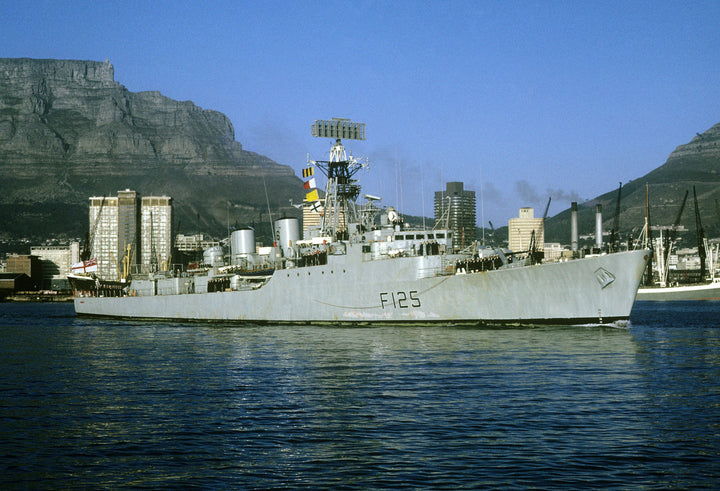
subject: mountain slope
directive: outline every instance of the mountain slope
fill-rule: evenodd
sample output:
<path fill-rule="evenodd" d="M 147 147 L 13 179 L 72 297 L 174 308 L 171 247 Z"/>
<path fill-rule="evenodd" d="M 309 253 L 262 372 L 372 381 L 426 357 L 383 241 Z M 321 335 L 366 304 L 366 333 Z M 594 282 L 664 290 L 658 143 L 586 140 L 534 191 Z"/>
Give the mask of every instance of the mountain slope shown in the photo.
<path fill-rule="evenodd" d="M 664 164 L 644 176 L 623 185 L 620 206 L 619 227 L 622 239 L 626 240 L 631 233 L 636 238 L 644 225 L 646 205 L 646 184 L 649 196 L 651 226 L 671 226 L 676 219 L 686 190 L 690 192 L 680 223 L 688 230 L 684 235 L 684 245 L 693 247 L 695 239 L 695 219 L 693 197 L 693 185 L 696 190 L 702 224 L 707 237 L 720 237 L 720 219 L 716 206 L 716 200 L 720 200 L 720 124 L 716 124 L 703 133 L 699 134 L 688 143 L 677 147 L 669 156 Z M 580 234 L 594 234 L 595 220 L 595 204 L 603 204 L 603 229 L 609 232 L 613 225 L 617 199 L 617 188 L 579 205 L 578 220 Z M 570 210 L 568 209 L 546 221 L 546 240 L 570 243 Z"/>
<path fill-rule="evenodd" d="M 297 214 L 288 201 L 302 199 L 302 183 L 288 166 L 279 165 L 266 157 L 246 150 L 235 140 L 233 127 L 227 117 L 216 111 L 201 109 L 189 101 L 175 101 L 155 92 L 133 93 L 114 80 L 113 66 L 108 62 L 62 60 L 0 59 L 0 235 L 13 236 L 83 235 L 87 228 L 88 196 L 115 195 L 119 189 L 131 188 L 143 195 L 168 195 L 174 199 L 176 222 L 183 221 L 182 232 L 201 231 L 223 236 L 230 218 L 244 224 L 258 221 L 263 212 L 267 216 L 267 195 L 272 196 L 273 213 Z"/>

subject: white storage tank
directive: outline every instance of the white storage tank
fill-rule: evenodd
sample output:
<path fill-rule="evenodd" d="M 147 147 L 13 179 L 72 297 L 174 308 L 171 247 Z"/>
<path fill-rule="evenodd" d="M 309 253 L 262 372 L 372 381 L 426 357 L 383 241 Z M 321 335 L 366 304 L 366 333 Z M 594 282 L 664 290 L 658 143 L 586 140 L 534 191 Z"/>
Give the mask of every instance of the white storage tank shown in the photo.
<path fill-rule="evenodd" d="M 295 257 L 294 248 L 297 242 L 300 238 L 299 225 L 299 220 L 296 218 L 285 218 L 275 221 L 275 236 L 277 243 L 285 257 Z"/>

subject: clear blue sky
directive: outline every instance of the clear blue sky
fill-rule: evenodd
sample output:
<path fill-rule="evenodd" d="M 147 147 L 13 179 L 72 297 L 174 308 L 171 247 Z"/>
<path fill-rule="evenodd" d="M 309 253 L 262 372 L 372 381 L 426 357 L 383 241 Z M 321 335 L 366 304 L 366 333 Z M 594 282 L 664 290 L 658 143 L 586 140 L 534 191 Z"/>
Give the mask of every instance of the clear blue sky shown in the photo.
<path fill-rule="evenodd" d="M 444 189 L 446 181 L 461 181 L 478 196 L 478 222 L 506 225 L 521 206 L 534 206 L 539 216 L 552 195 L 551 216 L 568 207 L 571 200 L 582 201 L 613 190 L 661 165 L 673 149 L 720 121 L 720 1 L 389 1 L 56 1 L 0 1 L 0 57 L 111 60 L 116 80 L 132 91 L 157 90 L 166 96 L 227 114 L 243 147 L 291 166 L 299 176 L 308 154 L 314 159 L 326 159 L 330 141 L 310 137 L 311 122 L 341 116 L 366 123 L 367 142 L 346 142 L 355 156 L 368 156 L 371 170 L 358 173 L 364 192 L 382 196 L 385 204 L 398 205 L 404 213 L 432 215 L 433 192 Z"/>

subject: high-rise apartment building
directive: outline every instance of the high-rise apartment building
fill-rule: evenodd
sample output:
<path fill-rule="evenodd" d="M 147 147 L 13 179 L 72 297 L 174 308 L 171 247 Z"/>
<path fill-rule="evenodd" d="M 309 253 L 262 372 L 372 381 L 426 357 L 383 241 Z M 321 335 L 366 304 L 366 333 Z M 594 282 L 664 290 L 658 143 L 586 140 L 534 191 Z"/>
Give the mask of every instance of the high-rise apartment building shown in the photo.
<path fill-rule="evenodd" d="M 156 197 L 141 197 L 133 190 L 118 191 L 117 197 L 90 197 L 89 224 L 92 257 L 97 259 L 99 277 L 106 279 L 118 279 L 123 273 L 125 263 L 129 266 L 129 272 L 146 272 L 161 269 L 166 266 L 171 257 L 172 239 L 172 199 L 166 196 Z"/>
<path fill-rule="evenodd" d="M 510 218 L 508 224 L 508 245 L 509 249 L 516 252 L 527 251 L 530 246 L 532 236 L 534 231 L 535 248 L 542 251 L 544 247 L 544 222 L 543 218 L 534 218 L 534 209 L 530 207 L 524 207 L 519 209 L 519 214 L 518 218 Z"/>
<path fill-rule="evenodd" d="M 90 250 L 91 257 L 97 260 L 97 272 L 100 277 L 106 279 L 118 279 L 118 254 L 118 216 L 117 197 L 90 197 L 89 220 L 89 228 Z"/>
<path fill-rule="evenodd" d="M 453 231 L 453 243 L 456 248 L 463 248 L 475 240 L 476 218 L 476 200 L 474 191 L 464 190 L 464 182 L 447 182 L 445 191 L 435 191 L 434 212 L 436 224 L 443 228 L 447 227 Z"/>
<path fill-rule="evenodd" d="M 140 223 L 141 241 L 141 262 L 143 269 L 148 271 L 168 269 L 171 258 L 172 244 L 172 201 L 170 197 L 164 196 L 160 197 L 141 197 L 141 219 Z"/>
<path fill-rule="evenodd" d="M 138 263 L 140 253 L 139 242 L 139 232 L 138 221 L 140 208 L 138 201 L 138 196 L 136 192 L 128 189 L 118 192 L 117 201 L 117 249 L 118 267 L 121 273 L 124 265 L 126 261 L 132 271 Z"/>

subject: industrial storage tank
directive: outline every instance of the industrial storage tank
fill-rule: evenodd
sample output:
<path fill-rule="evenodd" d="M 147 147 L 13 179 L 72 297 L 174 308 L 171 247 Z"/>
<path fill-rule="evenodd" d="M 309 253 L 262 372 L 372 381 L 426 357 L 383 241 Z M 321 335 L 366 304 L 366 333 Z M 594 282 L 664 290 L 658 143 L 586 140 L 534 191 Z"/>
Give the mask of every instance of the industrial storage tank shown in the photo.
<path fill-rule="evenodd" d="M 299 220 L 293 217 L 280 219 L 275 222 L 275 235 L 278 245 L 281 249 L 285 257 L 295 257 L 294 248 L 300 237 L 299 233 Z"/>
<path fill-rule="evenodd" d="M 214 246 L 207 249 L 203 252 L 203 263 L 210 266 L 223 266 L 224 264 L 223 251 L 221 246 Z"/>
<path fill-rule="evenodd" d="M 232 232 L 231 237 L 231 254 L 233 259 L 233 263 L 237 264 L 239 258 L 246 258 L 256 252 L 254 228 L 243 228 Z"/>

